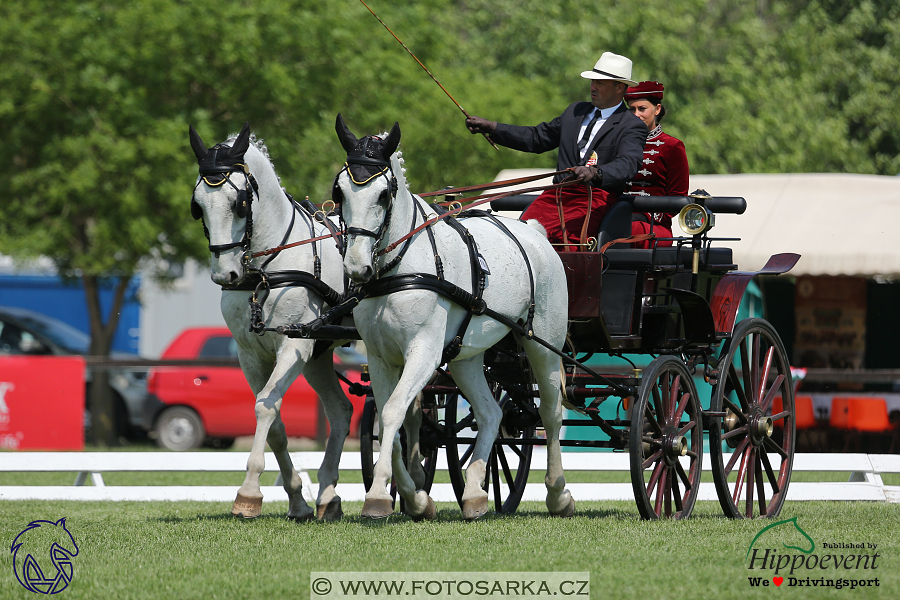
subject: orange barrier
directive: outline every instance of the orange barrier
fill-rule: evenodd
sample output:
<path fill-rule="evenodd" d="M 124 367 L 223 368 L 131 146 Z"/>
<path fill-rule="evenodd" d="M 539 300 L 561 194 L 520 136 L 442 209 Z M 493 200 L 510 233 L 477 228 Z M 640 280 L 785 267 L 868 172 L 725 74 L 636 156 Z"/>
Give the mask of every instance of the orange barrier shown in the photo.
<path fill-rule="evenodd" d="M 815 428 L 817 424 L 814 412 L 812 396 L 795 396 L 795 407 L 794 414 L 795 426 L 797 430 Z M 782 412 L 782 397 L 776 396 L 773 401 L 771 414 L 774 415 Z M 780 419 L 775 421 L 775 426 L 780 428 L 784 420 Z"/>
<path fill-rule="evenodd" d="M 834 429 L 844 430 L 848 429 L 849 420 L 848 415 L 849 397 L 835 397 L 832 401 L 829 417 L 829 426 Z"/>
<path fill-rule="evenodd" d="M 848 398 L 847 417 L 849 430 L 864 432 L 884 432 L 892 429 L 887 410 L 885 399 L 875 397 L 869 398 L 856 397 Z"/>

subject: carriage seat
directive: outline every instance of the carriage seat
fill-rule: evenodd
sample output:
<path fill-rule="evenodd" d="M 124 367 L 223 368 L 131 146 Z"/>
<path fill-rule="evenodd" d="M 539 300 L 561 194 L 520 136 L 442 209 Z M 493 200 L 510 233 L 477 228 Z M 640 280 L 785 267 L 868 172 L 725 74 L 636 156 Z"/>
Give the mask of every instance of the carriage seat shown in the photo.
<path fill-rule="evenodd" d="M 629 248 L 621 249 L 609 248 L 605 254 L 609 261 L 610 268 L 617 269 L 630 269 L 645 268 L 653 266 L 664 267 L 673 267 L 678 266 L 689 269 L 692 267 L 693 251 L 689 245 L 680 247 L 662 247 L 655 250 L 647 249 L 633 249 Z M 733 270 L 737 268 L 733 261 L 731 248 L 724 248 L 719 247 L 701 249 L 699 262 L 701 270 Z"/>

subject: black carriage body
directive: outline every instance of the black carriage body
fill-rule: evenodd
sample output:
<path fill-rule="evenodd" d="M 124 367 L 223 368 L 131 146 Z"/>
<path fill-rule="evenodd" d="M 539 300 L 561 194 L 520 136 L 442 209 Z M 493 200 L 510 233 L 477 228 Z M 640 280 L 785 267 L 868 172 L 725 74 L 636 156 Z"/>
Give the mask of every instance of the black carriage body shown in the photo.
<path fill-rule="evenodd" d="M 699 269 L 696 275 L 692 273 L 694 249 L 687 245 L 650 249 L 610 249 L 605 254 L 584 252 L 560 252 L 559 256 L 565 266 L 569 291 L 569 336 L 574 347 L 580 352 L 666 354 L 682 352 L 692 347 L 707 346 L 723 339 L 725 332 L 716 332 L 710 306 L 716 286 L 727 273 L 736 269 L 730 248 L 710 248 L 707 240 L 706 247 L 699 249 Z"/>

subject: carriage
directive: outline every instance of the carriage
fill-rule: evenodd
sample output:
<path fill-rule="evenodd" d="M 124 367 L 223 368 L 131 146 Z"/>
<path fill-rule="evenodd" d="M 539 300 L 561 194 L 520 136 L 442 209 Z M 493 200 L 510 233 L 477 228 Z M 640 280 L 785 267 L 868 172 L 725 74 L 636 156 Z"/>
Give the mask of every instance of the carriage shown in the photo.
<path fill-rule="evenodd" d="M 734 518 L 775 517 L 782 508 L 790 481 L 795 439 L 793 386 L 788 358 L 777 331 L 763 318 L 736 319 L 743 292 L 754 276 L 787 273 L 798 260 L 798 254 L 775 254 L 759 272 L 737 271 L 730 248 L 717 245 L 732 240 L 713 238 L 708 233 L 717 213 L 743 213 L 747 205 L 742 197 L 710 197 L 700 190 L 689 197 L 625 197 L 604 218 L 592 251 L 557 251 L 567 274 L 569 331 L 565 372 L 566 407 L 581 417 L 564 421 L 565 426 L 598 429 L 601 439 L 563 439 L 560 445 L 629 453 L 631 482 L 639 514 L 645 519 L 689 517 L 699 493 L 704 455 L 708 458 L 717 495 L 725 515 Z M 510 335 L 485 356 L 485 374 L 503 411 L 500 436 L 494 441 L 485 482 L 498 513 L 513 513 L 522 499 L 535 446 L 545 445 L 527 358 Z M 444 449 L 454 494 L 462 500 L 463 467 L 471 452 L 477 423 L 445 367 L 422 392 L 424 419 L 418 436 L 426 470 L 432 478 L 439 449 Z M 672 246 L 633 250 L 626 244 L 599 251 L 607 242 L 630 237 L 632 213 L 679 213 L 680 224 L 694 235 L 672 239 Z M 363 477 L 368 488 L 372 481 L 373 455 L 378 439 L 374 400 L 366 401 L 361 427 Z M 493 210 L 523 211 L 531 197 L 520 195 L 492 201 Z M 619 357 L 627 367 L 607 371 L 588 365 L 595 354 Z M 652 361 L 644 368 L 635 367 L 628 356 L 645 355 Z"/>
<path fill-rule="evenodd" d="M 708 458 L 717 496 L 726 515 L 733 518 L 776 517 L 783 505 L 790 481 L 795 437 L 793 388 L 788 358 L 777 332 L 763 319 L 736 320 L 744 289 L 755 276 L 787 273 L 800 257 L 794 254 L 775 254 L 759 272 L 738 271 L 725 240 L 708 235 L 717 213 L 743 213 L 744 199 L 712 197 L 701 191 L 688 197 L 633 197 L 609 209 L 590 249 L 554 251 L 536 231 L 517 221 L 518 240 L 495 216 L 453 203 L 452 210 L 426 215 L 425 202 L 407 191 L 398 152 L 399 126 L 384 139 L 373 136 L 356 140 L 338 115 L 337 129 L 349 159 L 335 180 L 333 196 L 370 190 L 373 203 L 361 211 L 372 224 L 352 225 L 345 208 L 346 228 L 336 232 L 323 210 L 295 201 L 281 189 L 268 157 L 251 143 L 248 125 L 235 140 L 207 149 L 192 128 L 191 142 L 201 167 L 190 210 L 203 222 L 212 255 L 213 279 L 223 287 L 223 310 L 239 345 L 242 365 L 257 396 L 257 432 L 245 482 L 231 512 L 246 517 L 258 516 L 262 500 L 258 482 L 266 439 L 275 451 L 291 503 L 290 518 L 312 518 L 287 450 L 278 410 L 284 389 L 302 371 L 320 392 L 333 426 L 319 478 L 318 518 L 341 518 L 340 499 L 335 493 L 338 456 L 349 425 L 349 402 L 342 396 L 333 373 L 325 374 L 328 346 L 372 330 L 372 312 L 351 327 L 341 320 L 362 310 L 363 288 L 333 289 L 341 274 L 336 246 L 350 237 L 363 238 L 370 280 L 377 256 L 397 252 L 381 269 L 385 273 L 400 263 L 414 236 L 429 238 L 438 275 L 409 274 L 373 280 L 378 290 L 366 294 L 385 297 L 401 289 L 450 299 L 437 308 L 460 319 L 456 348 L 428 348 L 433 360 L 415 375 L 423 384 L 403 391 L 417 397 L 414 409 L 376 418 L 376 401 L 367 399 L 361 424 L 363 477 L 369 491 L 362 515 L 380 518 L 392 513 L 391 499 L 378 498 L 373 510 L 368 498 L 401 467 L 398 484 L 415 518 L 434 518 L 434 504 L 428 496 L 441 449 L 445 452 L 452 488 L 468 520 L 483 515 L 491 497 L 496 512 L 513 513 L 522 499 L 536 446 L 548 446 L 547 501 L 551 514 L 572 515 L 575 505 L 565 486 L 559 449 L 568 446 L 628 453 L 633 491 L 640 515 L 645 519 L 689 517 L 700 492 L 704 456 Z M 463 222 L 472 218 L 470 228 L 490 219 L 492 232 L 508 234 L 506 262 L 492 277 L 497 281 L 531 280 L 531 304 L 521 304 L 519 321 L 496 312 L 484 300 L 486 265 Z M 676 212 L 688 236 L 671 238 L 672 246 L 637 250 L 616 242 L 630 237 L 632 213 Z M 535 279 L 567 287 L 567 313 L 545 300 L 537 319 L 568 326 L 567 338 L 548 342 L 535 333 Z M 472 276 L 469 293 L 444 279 L 459 265 L 441 263 L 432 226 L 440 219 L 451 226 L 440 242 L 461 245 Z M 488 343 L 457 359 L 472 315 Z M 592 428 L 597 434 L 585 440 L 559 439 L 559 427 Z M 509 192 L 489 196 L 495 210 L 524 209 Z M 621 359 L 626 369 L 599 367 L 590 359 L 601 354 Z M 392 429 L 380 451 L 383 463 L 372 460 L 380 425 Z M 303 267 L 283 250 L 309 243 Z M 560 390 L 563 404 L 580 418 L 561 420 Z M 640 369 L 630 358 L 638 354 L 653 360 Z M 522 244 L 530 244 L 548 256 L 529 256 Z M 344 274 L 353 250 L 344 246 Z M 381 369 L 381 394 L 391 381 Z M 511 265 L 517 255 L 528 267 Z M 547 279 L 541 270 L 559 274 Z M 390 454 L 401 448 L 402 460 Z"/>

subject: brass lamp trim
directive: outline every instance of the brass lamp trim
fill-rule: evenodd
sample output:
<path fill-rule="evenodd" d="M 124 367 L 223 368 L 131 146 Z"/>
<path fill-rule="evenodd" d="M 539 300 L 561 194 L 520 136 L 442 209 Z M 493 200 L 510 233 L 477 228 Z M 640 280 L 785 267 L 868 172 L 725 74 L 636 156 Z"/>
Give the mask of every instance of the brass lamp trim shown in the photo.
<path fill-rule="evenodd" d="M 679 225 L 683 231 L 690 235 L 696 235 L 704 233 L 713 227 L 715 223 L 715 219 L 714 214 L 705 207 L 699 204 L 691 203 L 683 207 L 679 213 L 678 218 Z M 699 219 L 701 223 L 699 226 L 694 226 L 688 225 L 688 222 L 696 223 Z"/>

